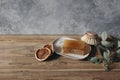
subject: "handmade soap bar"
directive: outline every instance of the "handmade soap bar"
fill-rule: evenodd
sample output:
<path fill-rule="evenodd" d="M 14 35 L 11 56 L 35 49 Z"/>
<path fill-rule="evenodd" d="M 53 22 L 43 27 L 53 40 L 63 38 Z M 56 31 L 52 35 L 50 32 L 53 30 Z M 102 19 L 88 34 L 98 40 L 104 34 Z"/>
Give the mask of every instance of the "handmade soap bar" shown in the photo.
<path fill-rule="evenodd" d="M 74 49 L 78 49 L 83 50 L 85 46 L 85 43 L 83 41 L 77 40 L 64 40 L 63 47 L 63 48 Z"/>
<path fill-rule="evenodd" d="M 84 55 L 86 53 L 84 52 L 85 46 L 86 44 L 83 42 L 79 40 L 64 40 L 63 45 L 62 52 L 65 53 L 71 53 Z"/>

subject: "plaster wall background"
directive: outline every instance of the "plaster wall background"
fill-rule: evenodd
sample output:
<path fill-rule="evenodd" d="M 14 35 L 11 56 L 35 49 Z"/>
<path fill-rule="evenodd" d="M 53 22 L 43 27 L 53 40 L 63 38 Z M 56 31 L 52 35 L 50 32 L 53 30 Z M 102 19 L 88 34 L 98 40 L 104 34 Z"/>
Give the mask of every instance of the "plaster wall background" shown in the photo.
<path fill-rule="evenodd" d="M 106 31 L 109 33 L 120 37 L 120 0 L 0 0 L 0 34 L 82 34 L 86 32 L 87 31 L 93 31 L 99 33 Z"/>

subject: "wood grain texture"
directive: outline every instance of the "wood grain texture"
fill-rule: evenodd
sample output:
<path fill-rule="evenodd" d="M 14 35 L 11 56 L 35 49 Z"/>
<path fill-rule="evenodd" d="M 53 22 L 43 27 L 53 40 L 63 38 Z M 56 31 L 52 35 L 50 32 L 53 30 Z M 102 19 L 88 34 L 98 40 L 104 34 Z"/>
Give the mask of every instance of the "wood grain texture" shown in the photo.
<path fill-rule="evenodd" d="M 104 72 L 103 65 L 104 64 L 94 64 L 90 62 L 86 61 L 78 61 L 63 57 L 62 56 L 54 55 L 46 61 L 42 62 L 37 61 L 34 56 L 35 52 L 45 44 L 50 43 L 51 43 L 56 39 L 59 37 L 66 36 L 64 35 L 0 35 L 0 80 L 40 80 L 120 80 L 120 76 L 119 78 L 120 72 L 120 63 L 114 63 L 114 69 L 110 72 Z M 77 35 L 65 35 L 67 36 L 79 39 L 79 36 Z"/>

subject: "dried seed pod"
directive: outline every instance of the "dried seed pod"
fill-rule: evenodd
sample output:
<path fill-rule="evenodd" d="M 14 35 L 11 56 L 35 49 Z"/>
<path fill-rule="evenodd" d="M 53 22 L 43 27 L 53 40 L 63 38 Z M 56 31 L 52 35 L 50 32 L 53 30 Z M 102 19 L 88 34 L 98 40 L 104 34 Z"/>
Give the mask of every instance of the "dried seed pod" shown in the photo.
<path fill-rule="evenodd" d="M 88 33 L 84 33 L 86 34 L 82 36 L 81 39 L 83 41 L 88 44 L 93 45 L 97 45 L 97 41 L 98 37 L 96 33 L 92 32 L 86 32 Z"/>

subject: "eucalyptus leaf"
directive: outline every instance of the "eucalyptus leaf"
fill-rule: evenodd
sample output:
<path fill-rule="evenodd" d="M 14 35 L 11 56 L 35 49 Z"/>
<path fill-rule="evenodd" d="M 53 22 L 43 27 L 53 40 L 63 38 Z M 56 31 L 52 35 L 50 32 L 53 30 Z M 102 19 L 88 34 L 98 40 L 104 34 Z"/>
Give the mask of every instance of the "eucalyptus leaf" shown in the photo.
<path fill-rule="evenodd" d="M 107 50 L 107 52 L 104 52 L 103 55 L 104 59 L 108 62 L 110 61 L 110 54 Z"/>
<path fill-rule="evenodd" d="M 104 31 L 101 35 L 102 40 L 105 41 L 107 38 L 108 37 L 107 32 Z"/>
<path fill-rule="evenodd" d="M 116 53 L 120 55 L 120 49 L 119 49 L 115 52 L 118 52 Z"/>
<path fill-rule="evenodd" d="M 90 60 L 91 62 L 99 64 L 101 63 L 101 60 L 100 59 L 96 57 L 92 57 Z"/>
<path fill-rule="evenodd" d="M 110 55 L 110 50 L 107 50 L 108 55 Z"/>
<path fill-rule="evenodd" d="M 120 40 L 118 40 L 118 47 L 120 47 Z"/>
<path fill-rule="evenodd" d="M 101 41 L 101 44 L 106 47 L 113 47 L 113 43 L 108 41 Z"/>

